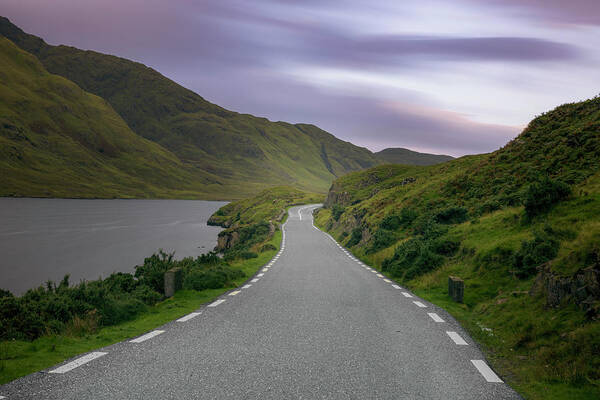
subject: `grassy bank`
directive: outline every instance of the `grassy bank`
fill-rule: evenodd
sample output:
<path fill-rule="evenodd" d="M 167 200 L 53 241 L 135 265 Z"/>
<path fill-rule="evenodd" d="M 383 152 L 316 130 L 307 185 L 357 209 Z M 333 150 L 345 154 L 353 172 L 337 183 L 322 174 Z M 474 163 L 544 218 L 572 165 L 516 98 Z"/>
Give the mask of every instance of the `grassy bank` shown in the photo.
<path fill-rule="evenodd" d="M 22 340 L 8 340 L 0 342 L 0 385 L 20 377 L 52 366 L 74 356 L 137 336 L 193 311 L 233 288 L 240 286 L 254 274 L 275 255 L 280 246 L 281 240 L 281 231 L 277 230 L 268 243 L 272 245 L 273 249 L 260 253 L 258 257 L 245 260 L 237 260 L 231 263 L 232 267 L 243 271 L 245 276 L 233 281 L 233 285 L 223 288 L 197 291 L 193 290 L 183 290 L 176 293 L 173 297 L 152 306 L 132 320 L 115 325 L 102 328 L 93 333 L 85 333 L 81 335 L 71 334 L 59 334 L 45 335 L 32 341 Z"/>

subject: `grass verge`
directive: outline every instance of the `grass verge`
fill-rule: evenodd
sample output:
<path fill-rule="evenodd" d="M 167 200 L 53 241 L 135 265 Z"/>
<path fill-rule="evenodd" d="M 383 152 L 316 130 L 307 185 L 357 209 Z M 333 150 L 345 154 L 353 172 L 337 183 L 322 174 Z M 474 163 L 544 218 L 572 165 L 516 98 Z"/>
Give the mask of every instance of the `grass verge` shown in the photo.
<path fill-rule="evenodd" d="M 0 342 L 0 384 L 4 384 L 23 376 L 48 368 L 74 356 L 122 341 L 139 335 L 196 310 L 204 304 L 211 302 L 219 296 L 233 288 L 233 287 L 198 291 L 190 290 L 183 290 L 178 292 L 172 297 L 151 307 L 145 312 L 134 319 L 120 324 L 103 328 L 94 333 L 81 336 L 57 335 L 47 335 L 32 341 L 13 340 Z M 234 281 L 236 287 L 241 286 L 277 253 L 280 246 L 282 234 L 278 229 L 269 242 L 278 249 L 263 252 L 256 258 L 236 262 L 231 265 L 245 272 L 245 277 Z"/>

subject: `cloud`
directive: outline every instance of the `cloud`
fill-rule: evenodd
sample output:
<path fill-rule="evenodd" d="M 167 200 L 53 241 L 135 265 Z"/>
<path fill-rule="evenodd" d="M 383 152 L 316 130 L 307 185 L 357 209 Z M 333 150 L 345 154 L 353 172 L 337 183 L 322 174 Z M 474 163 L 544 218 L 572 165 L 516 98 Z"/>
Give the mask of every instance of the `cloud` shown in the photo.
<path fill-rule="evenodd" d="M 467 0 L 473 3 L 479 5 L 486 3 L 493 6 L 499 10 L 519 16 L 549 24 L 600 25 L 600 2 L 596 0 L 499 0 Z"/>

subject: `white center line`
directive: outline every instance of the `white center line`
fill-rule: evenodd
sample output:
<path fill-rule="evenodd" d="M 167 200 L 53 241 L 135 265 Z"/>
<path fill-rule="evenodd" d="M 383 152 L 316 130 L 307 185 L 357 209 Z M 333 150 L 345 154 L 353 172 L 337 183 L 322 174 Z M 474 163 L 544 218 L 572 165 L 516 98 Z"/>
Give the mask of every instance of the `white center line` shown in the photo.
<path fill-rule="evenodd" d="M 419 301 L 413 301 L 414 304 L 421 308 L 425 308 L 427 307 L 426 305 Z"/>
<path fill-rule="evenodd" d="M 153 331 L 148 333 L 130 341 L 132 343 L 140 343 L 150 339 L 161 334 L 165 332 L 166 331 L 160 330 L 155 330 Z"/>
<path fill-rule="evenodd" d="M 408 298 L 411 298 L 414 297 L 410 294 L 406 292 L 402 292 L 403 295 Z"/>
<path fill-rule="evenodd" d="M 178 322 L 185 322 L 201 314 L 201 312 L 193 312 L 189 314 L 176 320 Z"/>
<path fill-rule="evenodd" d="M 388 279 L 384 279 L 384 282 L 389 283 L 393 282 L 392 281 Z"/>
<path fill-rule="evenodd" d="M 255 283 L 259 281 L 259 278 L 255 278 L 250 281 L 250 282 Z"/>
<path fill-rule="evenodd" d="M 103 356 L 107 354 L 106 352 L 92 352 L 71 362 L 57 368 L 53 370 L 49 371 L 49 373 L 58 373 L 60 374 L 65 373 L 75 368 L 85 364 L 95 359 Z"/>
<path fill-rule="evenodd" d="M 230 293 L 229 292 L 229 296 L 234 296 L 242 292 L 239 290 L 235 290 L 237 291 L 234 291 Z"/>
<path fill-rule="evenodd" d="M 401 287 L 395 284 L 392 284 L 392 287 L 395 289 L 401 289 Z"/>
<path fill-rule="evenodd" d="M 221 304 L 226 301 L 223 299 L 219 299 L 208 305 L 208 307 L 215 307 Z"/>
<path fill-rule="evenodd" d="M 470 360 L 473 364 L 483 376 L 486 380 L 488 382 L 502 383 L 503 382 L 485 362 L 486 361 L 480 360 Z"/>
<path fill-rule="evenodd" d="M 457 333 L 452 331 L 447 331 L 448 336 L 458 345 L 468 345 L 466 341 Z"/>
<path fill-rule="evenodd" d="M 446 322 L 436 313 L 428 313 L 429 316 L 436 322 Z"/>
<path fill-rule="evenodd" d="M 243 286 L 242 289 L 246 289 L 252 286 L 251 284 L 247 284 Z"/>

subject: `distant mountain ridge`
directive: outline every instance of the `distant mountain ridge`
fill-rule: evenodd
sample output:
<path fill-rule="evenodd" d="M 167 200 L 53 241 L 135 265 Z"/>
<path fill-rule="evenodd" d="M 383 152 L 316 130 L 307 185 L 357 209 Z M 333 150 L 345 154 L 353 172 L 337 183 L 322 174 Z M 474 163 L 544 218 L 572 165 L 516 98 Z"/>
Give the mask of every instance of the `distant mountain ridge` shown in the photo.
<path fill-rule="evenodd" d="M 423 166 L 436 164 L 452 160 L 454 157 L 446 155 L 442 155 L 423 153 L 416 152 L 405 148 L 387 148 L 373 154 L 385 163 L 398 164 L 419 165 Z"/>
<path fill-rule="evenodd" d="M 213 199 L 232 199 L 243 198 L 275 185 L 289 185 L 314 192 L 325 193 L 333 180 L 337 177 L 387 162 L 366 149 L 341 140 L 313 125 L 270 121 L 266 119 L 230 111 L 211 103 L 145 65 L 118 57 L 66 46 L 49 46 L 41 38 L 25 33 L 6 18 L 0 17 L 0 34 L 37 58 L 48 72 L 61 76 L 75 83 L 82 89 L 106 100 L 134 133 L 157 144 L 176 159 L 182 174 L 189 178 L 179 183 L 179 191 L 151 192 L 148 196 L 180 196 Z M 24 181 L 20 190 L 17 182 L 10 191 L 0 188 L 0 195 L 52 196 L 59 194 L 50 187 L 31 192 Z M 89 191 L 68 193 L 68 189 L 64 186 L 61 195 L 72 197 L 93 196 Z M 139 196 L 140 190 L 127 190 L 122 186 L 124 196 Z M 76 168 L 78 176 L 83 179 L 86 174 L 80 168 Z M 110 195 L 119 197 L 119 191 L 115 189 Z M 102 198 L 108 194 L 98 193 Z"/>

